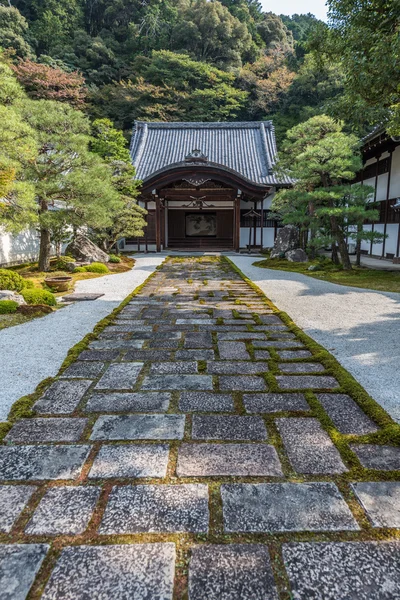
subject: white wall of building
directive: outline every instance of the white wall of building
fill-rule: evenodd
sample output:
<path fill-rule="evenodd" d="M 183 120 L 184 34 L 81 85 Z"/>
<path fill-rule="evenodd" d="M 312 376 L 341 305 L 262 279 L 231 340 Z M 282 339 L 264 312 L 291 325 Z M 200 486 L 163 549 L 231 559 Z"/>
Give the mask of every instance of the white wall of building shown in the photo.
<path fill-rule="evenodd" d="M 0 230 L 0 266 L 4 266 L 14 264 L 34 261 L 38 258 L 39 248 L 39 240 L 37 231 L 33 229 L 27 230 L 17 235 L 13 235 Z"/>

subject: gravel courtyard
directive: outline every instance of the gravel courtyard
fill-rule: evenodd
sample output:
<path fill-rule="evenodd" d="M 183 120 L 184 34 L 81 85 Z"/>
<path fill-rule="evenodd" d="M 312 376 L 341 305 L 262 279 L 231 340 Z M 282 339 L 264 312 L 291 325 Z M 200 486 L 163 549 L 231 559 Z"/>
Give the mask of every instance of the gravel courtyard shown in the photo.
<path fill-rule="evenodd" d="M 341 286 L 295 273 L 264 269 L 252 265 L 257 259 L 253 257 L 231 256 L 232 260 L 246 276 L 256 283 L 281 310 L 286 311 L 305 332 L 331 352 L 339 361 L 363 386 L 369 393 L 396 421 L 400 422 L 400 294 L 359 289 L 352 287 Z"/>
<path fill-rule="evenodd" d="M 17 421 L 0 444 L 0 597 L 4 600 L 340 600 L 399 600 L 400 594 L 400 447 L 372 443 L 380 428 L 340 386 L 337 380 L 271 310 L 267 302 L 247 285 L 226 262 L 213 258 L 192 259 L 168 260 L 138 294 L 61 375 L 34 404 L 34 417 Z"/>

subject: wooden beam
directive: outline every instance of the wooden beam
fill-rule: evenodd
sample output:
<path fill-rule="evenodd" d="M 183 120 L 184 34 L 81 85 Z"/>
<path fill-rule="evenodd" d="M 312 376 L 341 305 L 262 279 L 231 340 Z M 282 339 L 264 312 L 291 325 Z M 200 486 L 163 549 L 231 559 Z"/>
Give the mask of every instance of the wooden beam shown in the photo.
<path fill-rule="evenodd" d="M 386 195 L 385 210 L 384 235 L 386 235 L 387 229 L 388 216 L 389 206 L 390 188 L 391 180 L 392 156 L 392 152 L 390 152 L 388 160 L 389 160 L 389 164 Z M 382 248 L 382 258 L 384 258 L 386 246 L 386 238 L 383 239 Z"/>
<path fill-rule="evenodd" d="M 161 252 L 161 206 L 160 199 L 158 195 L 155 195 L 156 208 L 155 217 L 155 222 L 156 244 L 156 252 Z"/>
<path fill-rule="evenodd" d="M 240 196 L 237 196 L 235 202 L 235 208 L 234 206 L 235 214 L 235 223 L 234 240 L 234 244 L 236 252 L 240 251 L 240 201 Z"/>

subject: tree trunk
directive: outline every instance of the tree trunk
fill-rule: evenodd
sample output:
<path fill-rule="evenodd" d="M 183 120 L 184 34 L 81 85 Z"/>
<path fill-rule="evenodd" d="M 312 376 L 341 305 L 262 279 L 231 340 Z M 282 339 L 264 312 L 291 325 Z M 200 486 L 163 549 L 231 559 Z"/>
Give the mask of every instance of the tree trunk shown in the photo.
<path fill-rule="evenodd" d="M 356 266 L 360 267 L 361 265 L 361 239 L 357 239 L 356 242 Z M 363 228 L 362 224 L 358 224 L 357 227 L 357 232 L 360 233 L 362 232 Z"/>
<path fill-rule="evenodd" d="M 348 251 L 347 245 L 343 235 L 339 228 L 336 217 L 331 215 L 330 219 L 332 235 L 337 242 L 338 247 L 342 262 L 344 270 L 351 270 L 352 268 L 349 256 Z"/>
<path fill-rule="evenodd" d="M 50 234 L 50 230 L 44 228 L 40 228 L 40 242 L 39 265 L 39 271 L 44 272 L 49 271 L 50 267 L 51 240 Z"/>
<path fill-rule="evenodd" d="M 332 253 L 331 255 L 331 259 L 334 264 L 339 265 L 340 263 L 337 248 L 336 242 L 333 242 L 331 246 Z"/>

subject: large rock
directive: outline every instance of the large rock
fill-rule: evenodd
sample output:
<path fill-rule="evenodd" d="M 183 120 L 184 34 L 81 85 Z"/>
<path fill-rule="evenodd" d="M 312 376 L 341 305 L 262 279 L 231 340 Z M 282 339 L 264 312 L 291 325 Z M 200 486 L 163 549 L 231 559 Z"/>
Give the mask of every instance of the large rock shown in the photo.
<path fill-rule="evenodd" d="M 298 248 L 294 250 L 289 250 L 289 251 L 285 253 L 285 257 L 288 261 L 293 262 L 308 262 L 308 257 L 306 253 L 303 249 Z"/>
<path fill-rule="evenodd" d="M 287 252 L 291 250 L 297 249 L 299 245 L 299 235 L 298 228 L 293 225 L 287 225 L 278 231 L 274 246 L 270 256 L 272 258 L 277 258 L 281 257 Z"/>
<path fill-rule="evenodd" d="M 0 290 L 0 301 L 4 300 L 17 302 L 20 305 L 25 305 L 26 303 L 23 297 L 19 294 L 13 291 L 7 290 Z"/>
<path fill-rule="evenodd" d="M 93 262 L 100 262 L 104 263 L 109 261 L 109 256 L 85 236 L 80 234 L 68 245 L 65 251 L 66 254 L 72 256 L 80 261 Z"/>

